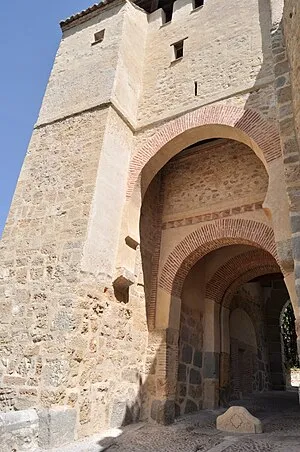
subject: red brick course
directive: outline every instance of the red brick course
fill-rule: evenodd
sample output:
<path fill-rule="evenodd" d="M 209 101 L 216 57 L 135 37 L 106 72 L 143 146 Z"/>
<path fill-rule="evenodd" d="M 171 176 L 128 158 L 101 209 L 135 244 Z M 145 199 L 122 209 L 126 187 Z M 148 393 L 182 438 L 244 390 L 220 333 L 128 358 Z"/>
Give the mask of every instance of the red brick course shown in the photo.
<path fill-rule="evenodd" d="M 165 145 L 173 139 L 187 131 L 187 130 L 207 125 L 225 125 L 240 130 L 250 137 L 253 142 L 261 149 L 267 164 L 281 156 L 281 151 L 279 134 L 274 124 L 267 121 L 257 111 L 247 110 L 233 106 L 208 106 L 186 114 L 169 122 L 162 126 L 132 158 L 130 165 L 127 193 L 127 197 L 130 197 L 142 170 L 152 157 Z M 193 143 L 186 143 L 188 145 Z"/>
<path fill-rule="evenodd" d="M 164 222 L 162 225 L 163 230 L 175 228 L 192 224 L 201 223 L 232 216 L 252 211 L 262 210 L 262 202 L 256 202 L 254 203 L 240 206 L 236 206 L 232 208 L 224 209 L 220 211 L 214 212 L 208 212 L 204 214 L 185 218 L 171 221 Z"/>
<path fill-rule="evenodd" d="M 243 284 L 248 282 L 257 277 L 268 274 L 278 273 L 278 268 L 275 263 L 269 264 L 265 263 L 244 273 L 239 277 L 228 287 L 225 293 L 221 304 L 225 307 L 229 307 L 231 303 L 233 297 L 236 292 Z"/>
<path fill-rule="evenodd" d="M 269 273 L 280 272 L 280 268 L 273 257 L 268 253 L 263 250 L 252 250 L 245 253 L 235 256 L 219 268 L 207 284 L 205 297 L 213 300 L 218 303 L 221 303 L 224 295 L 228 288 L 237 280 L 239 280 L 242 275 L 246 274 L 250 271 L 258 272 L 260 274 L 261 269 L 267 267 L 273 270 Z"/>
<path fill-rule="evenodd" d="M 180 296 L 184 281 L 189 271 L 197 261 L 210 252 L 223 246 L 239 244 L 248 244 L 256 247 L 261 248 L 269 253 L 278 261 L 273 230 L 265 224 L 256 221 L 230 218 L 231 219 L 221 219 L 212 223 L 206 224 L 190 234 L 176 246 L 169 256 L 162 270 L 159 282 L 159 286 L 166 291 L 175 295 Z"/>

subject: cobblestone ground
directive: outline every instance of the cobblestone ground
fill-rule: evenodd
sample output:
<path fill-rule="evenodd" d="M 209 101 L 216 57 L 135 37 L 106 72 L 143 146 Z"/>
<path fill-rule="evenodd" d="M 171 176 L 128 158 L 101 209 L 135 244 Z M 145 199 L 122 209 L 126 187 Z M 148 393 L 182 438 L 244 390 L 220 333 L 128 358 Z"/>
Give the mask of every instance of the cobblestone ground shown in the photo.
<path fill-rule="evenodd" d="M 278 393 L 274 392 L 235 402 L 230 405 L 243 405 L 255 416 L 263 422 L 265 433 L 257 435 L 227 434 L 216 430 L 215 423 L 216 416 L 225 410 L 206 411 L 182 417 L 172 425 L 163 427 L 155 425 L 144 424 L 129 427 L 122 435 L 114 439 L 106 439 L 89 445 L 82 443 L 58 450 L 66 452 L 98 452 L 106 450 L 112 452 L 219 452 L 300 452 L 300 410 L 297 393 Z"/>

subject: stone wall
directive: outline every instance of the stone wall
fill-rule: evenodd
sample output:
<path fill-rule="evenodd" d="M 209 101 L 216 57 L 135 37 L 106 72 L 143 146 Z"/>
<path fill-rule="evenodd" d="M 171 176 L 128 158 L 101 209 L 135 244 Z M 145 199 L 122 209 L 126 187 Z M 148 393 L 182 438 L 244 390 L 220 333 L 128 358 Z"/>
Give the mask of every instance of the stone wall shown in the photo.
<path fill-rule="evenodd" d="M 111 98 L 118 60 L 122 30 L 125 12 L 124 4 L 119 4 L 111 9 L 102 12 L 102 14 L 77 27 L 65 31 L 54 64 L 46 91 L 44 101 L 39 116 L 38 123 L 46 123 L 108 102 Z M 94 46 L 90 45 L 94 42 L 94 33 L 105 29 L 104 41 Z"/>
<path fill-rule="evenodd" d="M 274 120 L 273 74 L 269 38 L 271 21 L 268 2 L 254 0 L 241 2 L 237 0 L 225 6 L 222 0 L 206 1 L 204 8 L 193 11 L 191 0 L 176 0 L 172 23 L 162 24 L 162 10 L 148 16 L 136 7 L 123 1 L 105 5 L 98 13 L 65 29 L 40 114 L 22 170 L 1 244 L 0 301 L 2 316 L 0 328 L 0 408 L 5 411 L 21 410 L 31 407 L 49 408 L 54 405 L 73 407 L 76 413 L 76 435 L 83 436 L 139 419 L 142 402 L 148 416 L 151 396 L 156 397 L 159 407 L 167 394 L 166 372 L 176 368 L 178 331 L 171 328 L 152 332 L 156 324 L 146 325 L 149 302 L 154 315 L 160 258 L 163 263 L 179 241 L 200 226 L 195 223 L 214 221 L 212 214 L 221 209 L 220 217 L 235 215 L 247 219 L 247 239 L 255 233 L 272 248 L 273 238 L 264 233 L 266 223 L 271 224 L 261 207 L 268 187 L 265 169 L 247 146 L 231 141 L 219 142 L 219 148 L 207 149 L 171 162 L 154 181 L 145 197 L 141 223 L 141 243 L 124 241 L 122 216 L 126 208 L 126 188 L 130 157 L 157 134 L 158 126 L 149 124 L 217 101 L 222 116 L 223 106 L 234 106 L 224 113 L 224 122 L 218 122 L 213 135 L 228 137 L 229 128 L 238 139 L 247 135 L 240 124 L 250 133 L 245 142 L 252 144 L 251 129 L 272 157 L 278 154 L 274 129 L 267 124 L 269 141 L 261 138 L 267 127 L 257 115 L 256 126 L 251 125 L 252 112 L 243 118 L 244 109 L 251 108 Z M 194 293 L 183 301 L 181 325 L 177 414 L 199 409 L 202 405 L 202 352 L 203 306 L 193 307 Z M 121 295 L 114 283 L 120 243 L 134 258 L 129 263 L 126 291 Z M 165 220 L 181 218 L 185 222 L 183 213 L 192 214 L 191 223 L 175 224 L 162 234 L 167 244 L 161 245 L 161 211 L 163 203 Z M 172 43 L 185 38 L 184 59 L 172 62 Z M 266 372 L 264 349 L 258 340 L 262 366 L 257 374 Z M 95 45 L 93 34 L 105 28 L 104 41 Z M 258 311 L 249 307 L 249 314 L 255 321 L 259 319 Z M 254 219 L 260 222 L 257 231 L 249 221 Z M 170 140 L 173 136 L 170 131 L 162 134 Z M 242 115 L 236 114 L 235 106 L 241 107 Z M 195 97 L 195 80 L 199 89 Z M 166 353 L 172 348 L 171 360 Z M 204 217 L 209 209 L 211 217 Z"/>
<path fill-rule="evenodd" d="M 130 147 L 124 147 L 120 135 L 124 130 L 111 111 L 103 109 L 90 112 L 38 128 L 34 132 L 22 170 L 1 244 L 1 265 L 0 282 L 2 315 L 1 338 L 1 409 L 6 410 L 69 405 L 77 410 L 77 435 L 82 436 L 138 419 L 140 406 L 140 391 L 144 375 L 144 363 L 147 338 L 147 327 L 144 295 L 135 282 L 130 289 L 129 298 L 121 301 L 115 297 L 107 265 L 115 259 L 111 245 L 109 256 L 102 255 L 103 265 L 97 251 L 105 250 L 109 243 L 103 221 L 107 224 L 111 219 L 110 215 L 121 215 L 117 205 L 122 199 L 121 170 L 117 171 L 116 159 L 111 154 L 116 151 L 120 154 L 118 160 L 126 177 L 126 161 Z M 119 198 L 106 208 L 100 198 L 114 191 Z M 105 178 L 102 174 L 110 163 L 114 162 L 115 173 Z M 94 220 L 101 230 L 93 237 Z M 115 233 L 118 233 L 119 223 L 114 216 Z M 112 230 L 110 240 L 114 239 Z M 119 185 L 114 185 L 115 178 Z"/>
<path fill-rule="evenodd" d="M 183 304 L 181 312 L 179 343 L 178 353 L 179 353 L 178 379 L 175 411 L 177 416 L 202 409 L 203 397 L 202 372 L 202 356 L 203 334 L 203 314 L 197 309 L 193 309 L 188 307 Z"/>
<path fill-rule="evenodd" d="M 175 220 L 183 217 L 210 213 L 251 204 L 263 202 L 268 188 L 268 176 L 263 165 L 250 148 L 238 142 L 229 140 L 218 140 L 210 144 L 197 146 L 188 152 L 179 154 L 163 168 L 164 187 L 165 185 L 164 196 L 163 222 Z"/>
<path fill-rule="evenodd" d="M 300 31 L 300 6 L 298 0 L 285 0 L 284 15 L 284 33 L 287 52 L 290 68 L 290 78 L 292 90 L 292 96 L 294 121 L 299 144 L 300 142 L 300 92 L 299 67 L 300 51 L 299 47 Z"/>
<path fill-rule="evenodd" d="M 115 106 L 121 110 L 128 120 L 132 122 L 136 122 L 138 100 L 140 95 L 142 76 L 142 66 L 147 28 L 147 18 L 146 13 L 130 4 L 120 0 L 102 9 L 100 14 L 95 16 L 73 28 L 63 26 L 63 38 L 59 47 L 46 91 L 44 101 L 39 115 L 38 124 L 42 124 L 93 108 L 98 108 L 102 105 L 106 105 L 113 99 Z M 104 37 L 102 42 L 95 44 L 94 34 L 104 29 Z"/>
<path fill-rule="evenodd" d="M 231 397 L 236 398 L 240 396 L 239 392 L 265 391 L 270 389 L 270 380 L 269 353 L 266 341 L 265 306 L 264 294 L 259 283 L 247 283 L 242 286 L 234 296 L 230 308 L 232 313 L 236 309 L 241 309 L 248 315 L 254 328 L 256 344 L 250 343 L 244 339 L 247 338 L 241 330 L 241 339 L 231 338 L 232 353 L 231 358 Z M 243 384 L 239 380 L 240 376 L 239 359 L 239 349 L 244 350 L 243 355 L 243 362 L 244 366 L 243 373 Z"/>
<path fill-rule="evenodd" d="M 268 83 L 273 84 L 272 61 L 270 47 L 271 11 L 268 2 L 254 0 L 243 2 L 237 0 L 225 5 L 222 0 L 212 0 L 204 4 L 203 8 L 193 10 L 192 0 L 177 0 L 174 5 L 172 21 L 165 24 L 162 10 L 156 11 L 149 16 L 149 25 L 145 55 L 143 78 L 143 91 L 139 108 L 139 123 L 142 125 L 174 115 L 184 111 L 247 91 L 256 91 L 260 88 L 263 90 Z M 184 39 L 184 57 L 180 60 L 174 61 L 172 44 Z M 195 97 L 194 81 L 198 81 L 198 93 Z M 220 20 L 220 11 L 222 11 L 222 20 Z M 265 102 L 262 95 L 261 102 Z"/>
<path fill-rule="evenodd" d="M 2 451 L 13 451 L 15 452 L 33 450 L 38 450 L 39 422 L 38 415 L 34 409 L 24 411 L 5 413 L 0 413 L 0 421 L 1 425 L 0 434 L 0 447 Z"/>
<path fill-rule="evenodd" d="M 60 403 L 68 397 L 62 387 L 74 371 L 71 363 L 76 364 L 76 375 L 81 359 L 69 362 L 68 355 L 79 355 L 80 342 L 72 343 L 83 327 L 85 311 L 80 308 L 80 297 L 86 297 L 87 293 L 77 287 L 80 276 L 80 263 L 98 166 L 107 114 L 105 110 L 91 113 L 35 130 L 20 176 L 1 244 L 1 302 L 4 315 L 1 327 L 1 354 L 3 358 L 1 365 L 1 384 L 15 391 L 15 409 L 38 404 Z M 100 126 L 95 130 L 93 126 L 95 120 Z M 86 143 L 87 136 L 91 137 Z"/>

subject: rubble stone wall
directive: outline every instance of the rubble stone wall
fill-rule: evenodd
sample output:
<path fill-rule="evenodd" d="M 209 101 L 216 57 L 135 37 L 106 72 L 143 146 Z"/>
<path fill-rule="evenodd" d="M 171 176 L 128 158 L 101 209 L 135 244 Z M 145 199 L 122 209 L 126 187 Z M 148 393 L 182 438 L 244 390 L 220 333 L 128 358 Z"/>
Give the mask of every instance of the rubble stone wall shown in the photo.
<path fill-rule="evenodd" d="M 181 313 L 179 344 L 179 356 L 178 377 L 176 401 L 176 414 L 179 415 L 202 409 L 203 397 L 202 372 L 202 355 L 203 333 L 203 315 L 199 310 L 190 308 L 183 305 Z"/>
<path fill-rule="evenodd" d="M 215 0 L 205 3 L 203 7 L 193 10 L 192 0 L 177 0 L 174 5 L 172 21 L 164 25 L 162 10 L 156 11 L 149 16 L 149 26 L 145 54 L 143 77 L 143 90 L 139 107 L 139 124 L 143 125 L 153 121 L 157 121 L 182 112 L 237 95 L 241 97 L 237 102 L 245 104 L 251 91 L 255 92 L 256 106 L 258 97 L 265 114 L 269 107 L 265 101 L 270 99 L 269 85 L 273 82 L 272 59 L 270 45 L 271 14 L 269 2 L 259 2 L 252 0 L 246 2 L 234 1 L 224 7 L 223 0 Z M 184 39 L 184 58 L 174 61 L 173 44 Z M 198 82 L 198 91 L 196 96 L 194 82 Z M 233 17 L 238 17 L 233 26 Z M 222 11 L 222 19 L 220 22 L 220 11 Z"/>
<path fill-rule="evenodd" d="M 299 64 L 300 54 L 299 44 L 300 34 L 300 6 L 298 0 L 285 0 L 284 17 L 284 34 L 287 52 L 290 68 L 290 78 L 292 90 L 292 96 L 294 120 L 296 132 L 298 139 L 298 143 L 300 143 L 300 83 L 299 74 L 300 68 Z"/>
<path fill-rule="evenodd" d="M 103 275 L 81 270 L 90 223 L 101 158 L 101 151 L 107 138 L 107 127 L 112 124 L 111 113 L 103 109 L 66 119 L 35 130 L 22 170 L 1 244 L 1 262 L 0 283 L 2 316 L 1 329 L 1 410 L 20 410 L 32 407 L 50 407 L 55 405 L 75 407 L 77 414 L 77 435 L 82 436 L 138 419 L 140 407 L 140 391 L 144 375 L 144 363 L 147 340 L 147 326 L 144 294 L 136 284 L 131 287 L 128 300 L 119 300 Z"/>
<path fill-rule="evenodd" d="M 201 146 L 195 146 L 192 153 L 176 159 L 165 166 L 163 171 L 164 183 L 164 198 L 163 221 L 175 220 L 183 216 L 192 216 L 198 214 L 216 213 L 220 211 L 253 203 L 263 203 L 268 187 L 268 176 L 263 165 L 250 148 L 238 142 L 229 140 L 219 140 L 214 144 Z"/>

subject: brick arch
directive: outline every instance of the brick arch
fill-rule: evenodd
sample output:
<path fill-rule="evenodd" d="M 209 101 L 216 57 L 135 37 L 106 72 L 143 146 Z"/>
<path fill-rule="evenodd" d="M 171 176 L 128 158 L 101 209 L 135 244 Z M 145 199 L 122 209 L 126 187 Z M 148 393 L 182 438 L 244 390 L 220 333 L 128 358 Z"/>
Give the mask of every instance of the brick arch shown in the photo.
<path fill-rule="evenodd" d="M 281 271 L 275 263 L 271 264 L 265 263 L 254 268 L 244 273 L 233 281 L 231 285 L 229 285 L 223 297 L 222 306 L 229 307 L 233 297 L 236 292 L 240 286 L 246 283 L 255 278 L 268 274 L 278 273 Z"/>
<path fill-rule="evenodd" d="M 187 236 L 176 246 L 167 259 L 163 267 L 159 282 L 159 287 L 165 291 L 174 295 L 180 296 L 184 280 L 190 270 L 196 262 L 210 252 L 224 246 L 230 245 L 243 244 L 251 245 L 257 248 L 261 248 L 273 256 L 278 263 L 278 259 L 273 230 L 266 224 L 251 220 L 237 219 L 232 218 L 228 219 L 221 219 L 214 222 L 204 225 Z"/>
<path fill-rule="evenodd" d="M 207 106 L 181 116 L 163 125 L 131 159 L 129 170 L 129 175 L 127 191 L 127 198 L 130 198 L 136 184 L 143 169 L 146 165 L 164 146 L 173 141 L 185 132 L 205 126 L 215 126 L 216 130 L 211 136 L 207 136 L 204 138 L 231 138 L 243 142 L 248 145 L 258 154 L 258 149 L 261 156 L 258 157 L 263 161 L 268 171 L 268 164 L 274 160 L 281 156 L 280 137 L 277 129 L 274 124 L 268 121 L 257 112 L 249 109 L 245 110 L 239 107 L 222 105 L 224 106 Z M 195 134 L 185 143 L 185 147 L 199 141 L 200 137 Z M 227 130 L 224 136 L 217 134 L 217 126 L 225 126 L 230 130 Z M 170 158 L 182 149 L 182 140 L 181 146 L 168 157 Z M 161 168 L 156 168 L 157 172 Z"/>
<path fill-rule="evenodd" d="M 248 273 L 247 272 L 263 266 L 268 266 L 280 273 L 280 268 L 273 257 L 265 251 L 260 249 L 256 249 L 237 255 L 228 261 L 218 269 L 209 281 L 206 287 L 205 297 L 213 300 L 218 303 L 221 303 L 224 295 L 228 288 L 241 276 Z"/>

